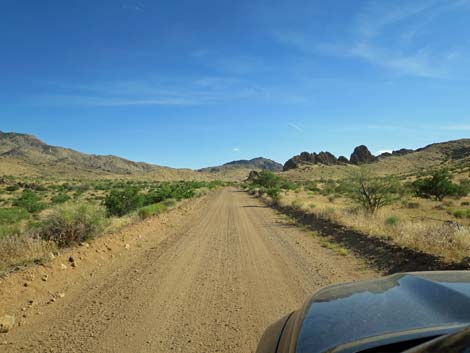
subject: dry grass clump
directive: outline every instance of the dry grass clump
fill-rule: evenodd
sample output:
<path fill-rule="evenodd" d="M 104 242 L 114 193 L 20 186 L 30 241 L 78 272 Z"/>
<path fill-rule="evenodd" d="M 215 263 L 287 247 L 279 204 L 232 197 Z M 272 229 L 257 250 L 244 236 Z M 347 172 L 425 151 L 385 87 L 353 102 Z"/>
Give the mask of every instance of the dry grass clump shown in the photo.
<path fill-rule="evenodd" d="M 48 242 L 41 239 L 35 238 L 27 234 L 20 235 L 0 238 L 0 273 L 2 273 L 13 267 L 23 265 L 34 262 L 41 262 L 48 257 L 50 253 L 56 250 L 56 245 L 52 242 Z"/>
<path fill-rule="evenodd" d="M 56 206 L 44 220 L 37 233 L 39 237 L 47 241 L 54 241 L 60 247 L 64 247 L 79 243 L 89 239 L 103 232 L 106 227 L 109 223 L 106 217 L 106 211 L 103 207 L 84 202 L 78 203 L 66 203 L 62 205 Z"/>
<path fill-rule="evenodd" d="M 470 228 L 459 226 L 451 222 L 446 223 L 427 220 L 413 219 L 404 219 L 389 215 L 383 212 L 373 215 L 346 209 L 341 212 L 330 212 L 325 209 L 314 212 L 319 216 L 330 219 L 336 222 L 351 228 L 370 235 L 384 237 L 400 245 L 424 252 L 436 254 L 452 261 L 461 261 L 470 254 Z"/>

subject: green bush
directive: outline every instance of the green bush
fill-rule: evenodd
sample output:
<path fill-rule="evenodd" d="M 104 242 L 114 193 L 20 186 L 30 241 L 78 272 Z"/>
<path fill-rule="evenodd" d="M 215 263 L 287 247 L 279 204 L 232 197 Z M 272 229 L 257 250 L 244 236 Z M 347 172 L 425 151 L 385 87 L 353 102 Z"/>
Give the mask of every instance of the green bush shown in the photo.
<path fill-rule="evenodd" d="M 396 216 L 390 216 L 385 219 L 385 224 L 388 226 L 394 226 L 398 225 L 399 221 L 399 218 Z"/>
<path fill-rule="evenodd" d="M 441 170 L 435 172 L 429 177 L 425 178 L 421 178 L 412 183 L 412 186 L 416 195 L 420 197 L 427 198 L 433 198 L 437 200 L 441 201 L 447 196 L 463 195 L 463 190 L 461 186 L 453 183 L 451 179 L 451 176 L 447 170 Z"/>
<path fill-rule="evenodd" d="M 103 231 L 108 223 L 105 208 L 88 203 L 80 202 L 82 203 L 66 203 L 55 207 L 51 212 L 41 223 L 37 232 L 42 239 L 49 241 L 53 241 L 60 247 L 65 247 L 85 241 L 98 235 Z"/>
<path fill-rule="evenodd" d="M 465 210 L 454 210 L 452 213 L 452 215 L 456 218 L 464 218 L 466 214 Z"/>
<path fill-rule="evenodd" d="M 25 209 L 21 208 L 0 208 L 0 224 L 3 225 L 7 225 L 20 222 L 21 221 L 29 218 L 29 214 Z"/>
<path fill-rule="evenodd" d="M 470 206 L 470 202 L 468 201 L 463 201 L 462 203 L 461 201 L 461 206 Z"/>
<path fill-rule="evenodd" d="M 134 188 L 128 188 L 124 189 L 114 189 L 105 197 L 104 204 L 106 208 L 109 215 L 116 216 L 120 217 L 143 206 L 144 202 L 144 196 L 140 194 L 138 190 Z"/>
<path fill-rule="evenodd" d="M 150 205 L 141 208 L 138 210 L 138 214 L 141 219 L 145 219 L 150 217 L 156 215 L 163 213 L 167 211 L 167 207 L 165 204 L 161 203 L 158 203 Z"/>
<path fill-rule="evenodd" d="M 13 200 L 13 206 L 21 207 L 22 208 L 26 209 L 29 213 L 34 213 L 38 212 L 42 210 L 46 207 L 45 204 L 40 201 L 41 199 L 39 196 L 32 191 L 28 190 L 24 190 L 21 195 L 17 198 Z"/>
<path fill-rule="evenodd" d="M 280 188 L 282 183 L 282 181 L 280 177 L 274 173 L 270 171 L 261 171 L 258 176 L 254 181 L 253 179 L 253 184 L 267 189 L 274 188 Z"/>
<path fill-rule="evenodd" d="M 66 202 L 70 200 L 72 198 L 69 195 L 61 193 L 62 194 L 58 194 L 53 197 L 52 196 L 51 202 L 54 204 L 58 204 Z"/>

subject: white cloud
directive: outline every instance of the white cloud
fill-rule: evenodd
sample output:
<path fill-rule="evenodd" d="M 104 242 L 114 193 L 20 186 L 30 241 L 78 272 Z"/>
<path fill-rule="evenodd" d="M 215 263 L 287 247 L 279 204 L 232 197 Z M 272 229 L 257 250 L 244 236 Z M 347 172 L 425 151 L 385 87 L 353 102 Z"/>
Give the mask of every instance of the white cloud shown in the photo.
<path fill-rule="evenodd" d="M 231 150 L 234 152 L 239 152 L 240 150 L 240 148 L 236 147 Z"/>
<path fill-rule="evenodd" d="M 378 150 L 376 153 L 376 155 L 379 155 L 383 153 L 392 153 L 392 150 L 390 149 L 386 149 L 384 150 Z"/>

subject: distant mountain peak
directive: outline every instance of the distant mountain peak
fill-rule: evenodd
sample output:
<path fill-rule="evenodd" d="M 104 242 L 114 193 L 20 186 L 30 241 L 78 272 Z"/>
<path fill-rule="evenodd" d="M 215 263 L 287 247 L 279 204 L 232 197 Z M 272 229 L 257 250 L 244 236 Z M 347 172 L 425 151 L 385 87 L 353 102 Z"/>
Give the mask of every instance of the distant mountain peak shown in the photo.
<path fill-rule="evenodd" d="M 226 163 L 220 166 L 209 167 L 198 170 L 200 172 L 208 172 L 213 173 L 231 169 L 244 169 L 263 170 L 267 170 L 271 171 L 276 172 L 282 171 L 282 164 L 266 158 L 262 157 L 258 157 L 248 160 L 237 160 Z"/>

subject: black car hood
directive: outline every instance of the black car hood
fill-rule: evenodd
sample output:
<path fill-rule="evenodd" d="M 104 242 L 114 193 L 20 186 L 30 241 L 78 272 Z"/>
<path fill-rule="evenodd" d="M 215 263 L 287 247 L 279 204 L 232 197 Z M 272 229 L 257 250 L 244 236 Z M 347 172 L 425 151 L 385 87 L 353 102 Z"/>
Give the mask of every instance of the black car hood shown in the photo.
<path fill-rule="evenodd" d="M 378 280 L 339 285 L 326 288 L 316 293 L 304 308 L 303 321 L 297 341 L 297 353 L 333 352 L 356 352 L 358 347 L 354 342 L 372 342 L 374 337 L 388 337 L 393 340 L 399 332 L 402 338 L 408 334 L 410 338 L 442 334 L 470 324 L 470 272 L 458 271 L 454 272 L 438 272 L 397 274 Z M 362 344 L 362 348 L 367 348 L 370 344 Z"/>

